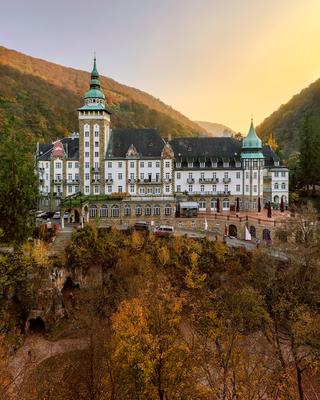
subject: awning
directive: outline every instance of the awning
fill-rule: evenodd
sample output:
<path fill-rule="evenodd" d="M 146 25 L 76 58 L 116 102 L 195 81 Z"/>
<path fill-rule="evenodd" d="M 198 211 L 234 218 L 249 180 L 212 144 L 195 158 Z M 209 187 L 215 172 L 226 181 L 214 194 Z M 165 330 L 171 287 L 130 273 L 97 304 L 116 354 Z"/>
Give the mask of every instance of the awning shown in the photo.
<path fill-rule="evenodd" d="M 183 209 L 198 209 L 198 203 L 196 202 L 180 202 L 179 205 L 180 203 L 180 208 Z"/>

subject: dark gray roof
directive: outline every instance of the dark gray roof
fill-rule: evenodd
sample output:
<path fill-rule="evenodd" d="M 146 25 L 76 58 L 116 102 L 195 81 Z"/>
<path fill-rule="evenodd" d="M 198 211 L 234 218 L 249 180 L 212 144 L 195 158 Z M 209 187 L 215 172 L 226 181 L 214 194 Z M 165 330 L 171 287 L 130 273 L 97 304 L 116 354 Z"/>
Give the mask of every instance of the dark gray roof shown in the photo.
<path fill-rule="evenodd" d="M 79 138 L 77 137 L 67 137 L 60 140 L 63 145 L 64 150 L 67 156 L 67 159 L 71 161 L 79 161 Z M 39 150 L 37 156 L 38 160 L 41 161 L 49 161 L 51 158 L 51 153 L 53 148 L 53 144 L 39 144 Z"/>
<path fill-rule="evenodd" d="M 268 165 L 273 165 L 275 161 L 276 162 L 281 160 L 280 159 L 279 157 L 269 145 L 264 145 L 266 146 L 263 146 L 262 152 L 265 158 L 265 163 L 268 167 Z"/>
<path fill-rule="evenodd" d="M 194 137 L 190 138 L 176 138 L 170 141 L 170 144 L 174 152 L 176 159 L 199 159 L 204 158 L 221 160 L 237 159 L 240 157 L 241 147 L 241 142 L 238 141 L 232 138 L 218 137 Z"/>
<path fill-rule="evenodd" d="M 161 137 L 156 129 L 112 129 L 106 154 L 106 158 L 125 158 L 130 146 L 133 145 L 137 151 L 140 157 L 160 158 L 165 144 L 164 140 Z"/>

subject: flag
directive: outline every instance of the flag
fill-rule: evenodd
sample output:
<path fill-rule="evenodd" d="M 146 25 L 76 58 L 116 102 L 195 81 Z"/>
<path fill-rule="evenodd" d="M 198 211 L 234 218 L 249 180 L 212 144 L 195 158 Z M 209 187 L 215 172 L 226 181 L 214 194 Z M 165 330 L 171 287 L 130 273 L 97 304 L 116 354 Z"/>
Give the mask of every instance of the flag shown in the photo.
<path fill-rule="evenodd" d="M 204 224 L 204 230 L 208 230 L 208 223 L 206 218 L 205 217 Z"/>

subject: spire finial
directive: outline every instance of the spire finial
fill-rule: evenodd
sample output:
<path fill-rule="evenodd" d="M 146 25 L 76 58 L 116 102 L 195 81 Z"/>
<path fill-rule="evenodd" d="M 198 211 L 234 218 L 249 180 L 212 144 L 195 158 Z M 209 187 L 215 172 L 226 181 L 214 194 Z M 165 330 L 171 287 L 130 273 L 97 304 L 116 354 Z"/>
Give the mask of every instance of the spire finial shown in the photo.
<path fill-rule="evenodd" d="M 94 62 L 96 62 L 96 51 L 94 49 Z"/>

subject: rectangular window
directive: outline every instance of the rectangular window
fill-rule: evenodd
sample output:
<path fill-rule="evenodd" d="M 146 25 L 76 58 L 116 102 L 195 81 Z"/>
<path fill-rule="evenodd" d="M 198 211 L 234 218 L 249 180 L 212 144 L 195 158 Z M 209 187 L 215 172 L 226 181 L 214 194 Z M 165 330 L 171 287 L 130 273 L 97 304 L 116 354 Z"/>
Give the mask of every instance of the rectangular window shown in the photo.
<path fill-rule="evenodd" d="M 213 184 L 212 187 L 213 192 L 216 192 L 216 184 Z"/>
<path fill-rule="evenodd" d="M 85 157 L 88 158 L 89 156 L 89 152 L 85 152 Z"/>
<path fill-rule="evenodd" d="M 112 173 L 108 173 L 108 179 L 111 180 L 112 178 Z"/>
<path fill-rule="evenodd" d="M 160 168 L 160 162 L 157 161 L 156 164 L 156 168 Z"/>
<path fill-rule="evenodd" d="M 249 179 L 249 172 L 246 172 L 246 179 Z"/>
<path fill-rule="evenodd" d="M 249 185 L 246 185 L 246 191 L 248 194 L 249 190 Z"/>
<path fill-rule="evenodd" d="M 108 162 L 108 168 L 112 168 L 112 162 Z"/>
<path fill-rule="evenodd" d="M 79 180 L 79 173 L 75 173 L 75 180 Z"/>
<path fill-rule="evenodd" d="M 96 148 L 99 147 L 99 142 L 97 141 L 95 141 L 95 146 Z"/>
<path fill-rule="evenodd" d="M 229 190 L 228 185 L 224 185 L 224 192 L 227 193 L 228 193 Z"/>
<path fill-rule="evenodd" d="M 90 134 L 89 131 L 85 131 L 85 137 L 88 138 Z"/>
<path fill-rule="evenodd" d="M 277 170 L 275 173 L 274 171 L 274 176 L 277 177 L 279 176 L 279 172 Z"/>
<path fill-rule="evenodd" d="M 79 162 L 75 162 L 75 168 L 78 169 L 79 167 Z"/>
<path fill-rule="evenodd" d="M 61 162 L 56 162 L 56 169 L 61 169 L 62 165 Z"/>
<path fill-rule="evenodd" d="M 130 173 L 130 180 L 134 180 L 134 173 Z"/>
<path fill-rule="evenodd" d="M 85 173 L 85 180 L 89 180 L 90 178 L 90 174 L 89 173 Z"/>
<path fill-rule="evenodd" d="M 254 174 L 253 178 L 256 179 L 257 179 L 257 172 L 254 172 Z"/>
<path fill-rule="evenodd" d="M 152 194 L 153 192 L 153 190 L 150 186 L 149 188 L 148 186 L 147 191 L 148 194 Z"/>
<path fill-rule="evenodd" d="M 99 136 L 99 131 L 95 131 L 95 133 L 94 134 L 97 139 Z"/>
<path fill-rule="evenodd" d="M 118 193 L 122 193 L 122 186 L 118 186 Z"/>
<path fill-rule="evenodd" d="M 159 187 L 155 187 L 155 194 L 160 194 L 161 192 L 161 188 Z"/>
<path fill-rule="evenodd" d="M 203 192 L 204 192 L 205 186 L 202 184 L 200 187 L 200 191 Z"/>
<path fill-rule="evenodd" d="M 143 180 L 144 180 L 144 173 L 140 173 L 140 179 Z"/>
<path fill-rule="evenodd" d="M 70 173 L 68 173 L 68 180 L 71 181 L 72 179 L 72 174 Z"/>
<path fill-rule="evenodd" d="M 108 185 L 107 189 L 108 193 L 111 193 L 112 191 L 112 186 L 110 185 Z"/>
<path fill-rule="evenodd" d="M 166 173 L 165 177 L 166 179 L 170 179 L 170 173 Z"/>
<path fill-rule="evenodd" d="M 254 185 L 253 188 L 254 193 L 257 193 L 257 185 Z"/>
<path fill-rule="evenodd" d="M 181 192 L 181 185 L 177 185 L 177 192 Z"/>
<path fill-rule="evenodd" d="M 274 189 L 278 189 L 279 187 L 278 183 L 275 183 L 274 185 Z"/>
<path fill-rule="evenodd" d="M 68 168 L 72 168 L 72 162 L 68 162 Z"/>
<path fill-rule="evenodd" d="M 95 194 L 99 194 L 99 186 L 94 186 L 94 192 Z"/>
<path fill-rule="evenodd" d="M 282 171 L 281 174 L 282 177 L 285 177 L 286 176 L 286 172 L 284 171 Z"/>
<path fill-rule="evenodd" d="M 152 168 L 152 162 L 148 162 L 148 168 Z"/>
<path fill-rule="evenodd" d="M 121 180 L 122 180 L 122 173 L 118 173 L 118 179 Z"/>
<path fill-rule="evenodd" d="M 228 172 L 224 172 L 224 178 L 227 179 L 228 179 Z"/>
<path fill-rule="evenodd" d="M 170 168 L 170 161 L 166 161 L 165 164 L 165 166 L 166 168 Z"/>
<path fill-rule="evenodd" d="M 85 193 L 89 193 L 89 186 L 85 186 Z"/>
<path fill-rule="evenodd" d="M 177 179 L 180 180 L 181 178 L 181 174 L 179 171 L 177 174 Z"/>
<path fill-rule="evenodd" d="M 188 188 L 188 190 L 189 192 L 193 192 L 193 185 L 189 185 Z"/>
<path fill-rule="evenodd" d="M 98 169 L 99 169 L 99 162 L 95 162 L 94 165 L 95 168 Z"/>
<path fill-rule="evenodd" d="M 200 165 L 201 168 L 205 168 L 205 163 L 203 162 L 201 162 Z"/>
<path fill-rule="evenodd" d="M 145 192 L 143 187 L 141 187 L 139 191 L 141 193 L 139 194 L 144 194 Z"/>
<path fill-rule="evenodd" d="M 144 162 L 141 161 L 140 163 L 140 167 L 143 168 L 144 168 Z"/>
<path fill-rule="evenodd" d="M 97 159 L 99 156 L 99 152 L 95 152 L 94 155 Z"/>
<path fill-rule="evenodd" d="M 165 190 L 167 193 L 170 192 L 170 185 L 166 185 L 165 188 Z"/>
<path fill-rule="evenodd" d="M 239 192 L 240 192 L 240 185 L 238 185 L 240 184 L 236 185 L 236 191 Z"/>
<path fill-rule="evenodd" d="M 193 166 L 193 162 L 188 162 L 188 168 L 192 168 Z"/>
<path fill-rule="evenodd" d="M 189 180 L 190 179 L 192 179 L 193 175 L 192 173 L 188 173 Z"/>
<path fill-rule="evenodd" d="M 236 173 L 236 179 L 240 179 L 240 171 L 239 171 L 237 172 Z"/>
<path fill-rule="evenodd" d="M 69 194 L 72 193 L 72 186 L 70 185 L 68 185 L 68 192 Z"/>
<path fill-rule="evenodd" d="M 216 179 L 216 172 L 213 172 L 212 175 L 213 179 Z"/>
<path fill-rule="evenodd" d="M 87 141 L 85 141 L 85 147 L 88 148 L 90 147 L 90 143 Z"/>
<path fill-rule="evenodd" d="M 122 162 L 118 162 L 118 167 L 121 168 L 122 168 Z"/>
<path fill-rule="evenodd" d="M 204 172 L 201 172 L 200 174 L 200 178 L 203 179 L 204 179 Z"/>
<path fill-rule="evenodd" d="M 286 189 L 286 184 L 284 183 L 282 183 L 281 186 L 282 189 Z"/>
<path fill-rule="evenodd" d="M 130 168 L 134 168 L 134 162 L 132 160 L 130 163 Z"/>
<path fill-rule="evenodd" d="M 134 185 L 130 185 L 130 193 L 134 193 Z"/>

